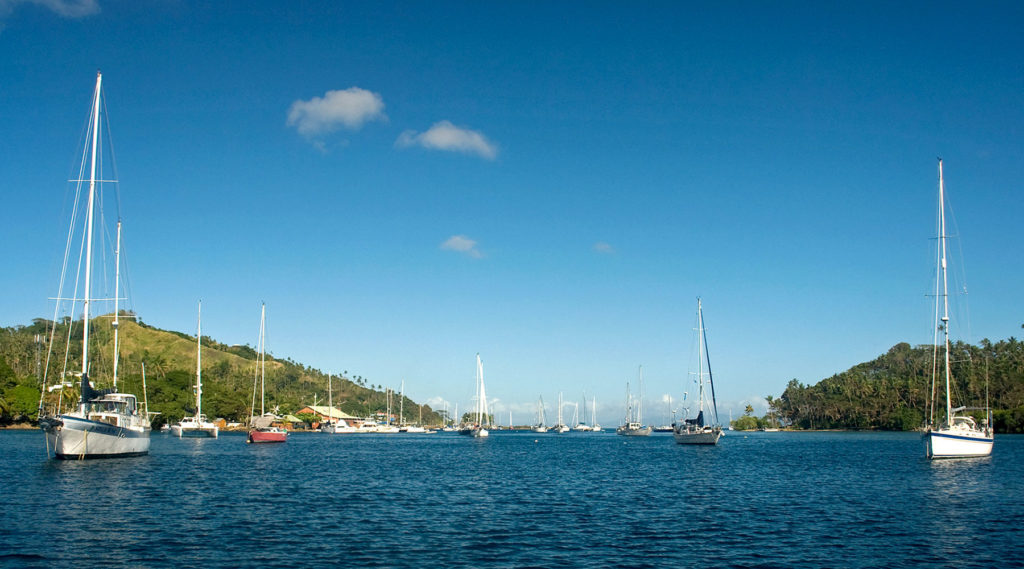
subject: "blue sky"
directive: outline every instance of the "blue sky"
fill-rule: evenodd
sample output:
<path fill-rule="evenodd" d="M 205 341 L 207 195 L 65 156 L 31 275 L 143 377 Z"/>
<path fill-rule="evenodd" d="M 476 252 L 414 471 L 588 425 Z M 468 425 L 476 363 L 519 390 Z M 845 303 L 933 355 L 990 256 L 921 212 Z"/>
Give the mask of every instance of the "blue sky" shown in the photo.
<path fill-rule="evenodd" d="M 666 395 L 679 399 L 690 384 L 696 299 L 702 296 L 720 406 L 738 415 L 747 401 L 763 411 L 763 394 L 779 395 L 792 377 L 809 384 L 879 355 L 898 342 L 930 343 L 937 155 L 942 156 L 970 292 L 970 341 L 1020 336 L 1024 317 L 1022 245 L 1024 158 L 1024 6 L 1014 3 L 738 2 L 233 2 L 0 0 L 0 149 L 5 205 L 0 211 L 7 274 L 0 282 L 0 324 L 13 325 L 51 314 L 66 221 L 61 209 L 97 69 L 102 70 L 118 171 L 134 307 L 147 324 L 192 332 L 196 299 L 203 298 L 203 332 L 226 343 L 257 343 L 260 301 L 267 301 L 269 350 L 326 371 L 346 371 L 405 391 L 416 400 L 469 405 L 478 351 L 499 417 L 529 422 L 538 395 L 548 402 L 597 394 L 600 420 L 610 426 L 622 416 L 625 385 L 643 364 L 650 422 L 668 421 Z"/>

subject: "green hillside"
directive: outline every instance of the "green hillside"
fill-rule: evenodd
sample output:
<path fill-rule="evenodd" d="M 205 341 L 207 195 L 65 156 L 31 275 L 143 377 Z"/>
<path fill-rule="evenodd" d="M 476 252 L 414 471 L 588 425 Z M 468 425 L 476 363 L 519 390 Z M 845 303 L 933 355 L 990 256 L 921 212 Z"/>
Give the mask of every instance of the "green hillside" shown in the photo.
<path fill-rule="evenodd" d="M 193 406 L 196 359 L 196 337 L 177 332 L 162 330 L 122 316 L 119 326 L 120 359 L 118 365 L 119 389 L 143 395 L 143 363 L 149 410 L 160 412 L 155 424 L 174 421 L 190 413 Z M 70 373 L 81 370 L 81 322 L 61 322 L 54 327 L 52 321 L 37 319 L 31 325 L 0 328 L 0 424 L 35 419 L 40 393 L 41 379 L 46 371 L 48 385 L 55 385 L 65 369 Z M 241 422 L 248 418 L 252 401 L 258 354 L 251 346 L 228 346 L 205 336 L 202 340 L 203 405 L 206 416 Z M 266 359 L 266 407 L 282 414 L 294 413 L 312 402 L 315 393 L 321 406 L 326 404 L 328 379 L 325 373 L 288 359 L 276 359 L 269 355 Z M 368 379 L 344 373 L 347 377 L 333 377 L 332 384 L 335 407 L 361 418 L 386 409 L 386 396 L 383 386 L 370 384 Z M 100 388 L 110 387 L 113 368 L 113 331 L 111 314 L 93 319 L 90 328 L 90 379 Z M 438 424 L 442 418 L 427 406 L 423 406 L 424 423 Z M 75 386 L 64 390 L 65 401 L 77 399 L 77 379 L 69 376 L 66 380 Z M 407 410 L 418 409 L 417 403 L 407 398 L 404 403 Z M 392 395 L 392 409 L 398 409 L 398 395 Z M 47 396 L 56 399 L 61 392 L 55 390 Z M 47 363 L 47 349 L 52 336 L 52 346 Z"/>
<path fill-rule="evenodd" d="M 814 429 L 868 429 L 911 430 L 923 427 L 927 415 L 932 383 L 933 346 L 912 346 L 902 342 L 874 360 L 860 364 L 813 385 L 804 385 L 793 378 L 780 397 L 771 401 L 771 408 L 786 423 L 795 428 Z M 1024 432 L 1024 343 L 1012 338 L 992 344 L 987 338 L 977 346 L 960 342 L 950 345 L 953 399 L 960 405 L 983 406 L 987 397 L 994 411 L 994 421 L 997 432 Z M 938 406 L 944 407 L 944 386 L 939 386 L 942 395 Z"/>

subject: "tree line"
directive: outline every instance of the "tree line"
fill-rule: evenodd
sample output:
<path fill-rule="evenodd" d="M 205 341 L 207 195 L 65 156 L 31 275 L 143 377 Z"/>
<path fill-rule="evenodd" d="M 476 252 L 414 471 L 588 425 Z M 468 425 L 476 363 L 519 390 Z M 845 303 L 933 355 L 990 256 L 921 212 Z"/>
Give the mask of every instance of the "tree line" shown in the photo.
<path fill-rule="evenodd" d="M 922 428 L 931 413 L 931 401 L 935 401 L 938 408 L 936 420 L 941 419 L 945 405 L 945 380 L 940 367 L 934 364 L 936 352 L 932 345 L 913 346 L 900 342 L 880 357 L 808 386 L 792 378 L 780 398 L 770 401 L 770 409 L 789 427 L 803 429 L 858 429 L 913 430 Z M 1024 343 L 1012 337 L 995 343 L 984 338 L 978 345 L 956 342 L 950 345 L 953 405 L 984 406 L 988 401 L 994 412 L 994 424 L 998 433 L 1024 433 Z"/>

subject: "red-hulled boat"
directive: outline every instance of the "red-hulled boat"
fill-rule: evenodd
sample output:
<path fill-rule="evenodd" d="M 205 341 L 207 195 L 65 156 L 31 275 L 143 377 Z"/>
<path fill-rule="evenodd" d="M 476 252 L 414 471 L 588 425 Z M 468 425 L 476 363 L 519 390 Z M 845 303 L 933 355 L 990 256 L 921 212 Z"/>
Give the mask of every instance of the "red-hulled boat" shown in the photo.
<path fill-rule="evenodd" d="M 258 344 L 259 356 L 257 363 L 257 372 L 254 381 L 254 389 L 253 406 L 251 410 L 250 422 L 251 428 L 248 434 L 247 443 L 282 443 L 287 441 L 287 429 L 272 425 L 276 417 L 265 412 L 265 303 L 261 310 L 261 319 L 259 340 Z M 260 392 L 261 413 L 260 417 L 255 417 L 255 394 L 257 387 Z"/>
<path fill-rule="evenodd" d="M 248 443 L 281 443 L 286 442 L 288 433 L 285 429 L 277 427 L 269 427 L 265 428 L 256 428 L 249 431 L 248 438 Z"/>

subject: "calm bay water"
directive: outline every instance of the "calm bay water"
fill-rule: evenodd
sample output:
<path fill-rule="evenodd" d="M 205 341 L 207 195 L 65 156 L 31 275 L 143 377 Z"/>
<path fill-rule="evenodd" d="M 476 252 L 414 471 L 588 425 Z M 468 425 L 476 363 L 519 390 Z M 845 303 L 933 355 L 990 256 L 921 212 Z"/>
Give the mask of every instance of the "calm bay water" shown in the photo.
<path fill-rule="evenodd" d="M 679 446 L 667 435 L 628 439 L 609 433 L 536 434 L 499 432 L 482 441 L 451 434 L 352 435 L 294 434 L 285 445 L 247 445 L 243 435 L 225 434 L 218 440 L 182 440 L 154 433 L 149 457 L 81 462 L 47 460 L 40 431 L 0 431 L 0 478 L 3 490 L 0 542 L 0 567 L 245 567 L 341 565 L 351 567 L 816 567 L 1021 566 L 1024 547 L 1024 436 L 997 436 L 993 457 L 977 460 L 928 462 L 918 433 L 729 433 L 716 448 Z"/>

